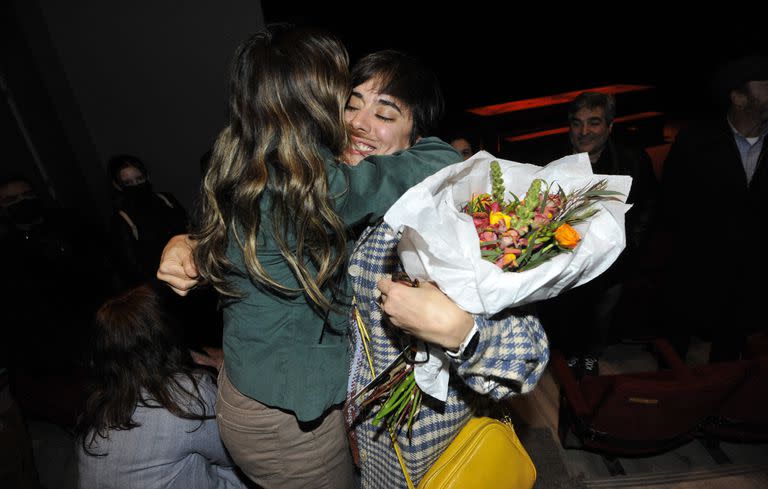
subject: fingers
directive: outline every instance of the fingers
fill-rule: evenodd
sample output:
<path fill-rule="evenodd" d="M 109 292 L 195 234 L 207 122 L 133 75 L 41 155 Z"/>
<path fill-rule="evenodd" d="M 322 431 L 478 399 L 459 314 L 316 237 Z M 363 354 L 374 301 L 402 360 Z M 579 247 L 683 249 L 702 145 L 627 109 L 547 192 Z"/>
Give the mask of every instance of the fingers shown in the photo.
<path fill-rule="evenodd" d="M 199 273 L 194 260 L 194 249 L 196 246 L 196 242 L 189 239 L 189 235 L 184 235 L 184 242 L 189 248 L 189 255 L 185 256 L 182 261 L 182 265 L 187 276 L 194 278 L 198 277 Z"/>
<path fill-rule="evenodd" d="M 156 275 L 158 279 L 168 284 L 175 293 L 181 296 L 186 296 L 188 292 L 198 285 L 198 271 L 194 261 L 193 249 L 196 243 L 189 239 L 189 235 L 176 235 L 166 245 L 163 251 L 160 264 Z"/>
<path fill-rule="evenodd" d="M 385 277 L 378 281 L 377 286 L 380 291 L 383 295 L 388 294 L 391 289 L 396 283 L 389 278 Z"/>
<path fill-rule="evenodd" d="M 161 280 L 167 284 L 175 294 L 185 297 L 188 294 L 197 286 L 198 282 L 195 280 L 179 280 L 178 278 L 171 276 L 165 276 L 159 273 L 158 272 L 157 277 L 160 281 Z"/>
<path fill-rule="evenodd" d="M 166 283 L 179 295 L 185 295 L 198 284 L 198 279 L 188 275 L 182 265 L 177 262 L 171 261 L 162 261 L 156 275 L 158 279 Z"/>
<path fill-rule="evenodd" d="M 413 301 L 411 294 L 415 292 L 418 293 L 418 289 L 393 281 L 389 277 L 380 279 L 377 285 L 381 293 L 380 303 L 382 311 L 387 315 L 388 322 L 392 325 L 405 330 L 409 331 L 408 325 L 403 322 L 403 315 L 410 317 L 408 310 L 413 307 Z"/>
<path fill-rule="evenodd" d="M 385 313 L 390 324 L 419 338 L 439 345 L 445 348 L 455 348 L 459 345 L 473 325 L 474 321 L 472 315 L 467 313 L 460 308 L 435 285 L 427 281 L 420 282 L 419 287 L 414 288 L 407 285 L 395 282 L 388 278 L 383 278 L 376 283 L 381 293 L 381 309 Z"/>
<path fill-rule="evenodd" d="M 194 260 L 186 260 L 182 262 L 182 266 L 185 274 L 190 277 L 195 278 L 198 276 L 198 271 Z"/>

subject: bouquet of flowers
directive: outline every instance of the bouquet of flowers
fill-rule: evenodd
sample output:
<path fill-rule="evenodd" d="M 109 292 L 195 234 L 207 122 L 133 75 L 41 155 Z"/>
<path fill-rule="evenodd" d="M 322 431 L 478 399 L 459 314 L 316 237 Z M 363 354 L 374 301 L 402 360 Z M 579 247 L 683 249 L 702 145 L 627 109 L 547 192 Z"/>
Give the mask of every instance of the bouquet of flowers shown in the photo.
<path fill-rule="evenodd" d="M 555 191 L 543 180 L 534 178 L 523 200 L 512 194 L 513 200 L 506 200 L 504 182 L 499 163 L 495 160 L 490 164 L 493 194 L 484 193 L 473 195 L 471 200 L 461 210 L 472 217 L 480 241 L 481 257 L 504 270 L 520 272 L 535 268 L 559 253 L 572 251 L 580 240 L 580 234 L 571 226 L 592 216 L 598 211 L 591 204 L 601 199 L 619 196 L 619 192 L 606 190 L 607 180 L 602 180 L 586 188 L 567 194 L 561 189 Z"/>
<path fill-rule="evenodd" d="M 542 167 L 498 159 L 483 150 L 468 160 L 443 169 L 409 190 L 390 209 L 383 219 L 401 236 L 397 252 L 410 279 L 434 281 L 460 308 L 472 313 L 491 315 L 501 310 L 553 297 L 570 288 L 586 283 L 607 269 L 617 258 L 625 246 L 624 215 L 630 206 L 625 203 L 631 184 L 631 176 L 592 175 L 591 164 L 586 154 L 568 156 Z M 404 369 L 392 368 L 399 373 L 374 391 L 368 401 L 385 399 L 373 423 L 384 422 L 391 432 L 411 423 L 416 416 L 424 393 L 440 400 L 446 400 L 448 384 L 448 361 L 441 349 L 429 345 L 410 355 L 418 361 Z"/>
<path fill-rule="evenodd" d="M 620 175 L 594 175 L 586 153 L 564 157 L 543 167 L 500 159 L 482 151 L 465 161 L 446 167 L 410 189 L 389 209 L 383 220 L 401 235 L 397 252 L 410 278 L 432 281 L 461 308 L 471 313 L 491 315 L 509 307 L 516 307 L 556 296 L 565 290 L 588 282 L 606 270 L 618 257 L 625 246 L 624 214 L 631 207 L 625 203 L 631 184 L 631 177 Z M 494 218 L 494 236 L 502 225 L 508 229 L 522 220 L 529 224 L 522 243 L 545 239 L 559 228 L 560 242 L 545 252 L 546 244 L 537 242 L 525 247 L 530 253 L 524 257 L 520 237 L 508 236 L 485 240 L 477 230 L 486 222 L 467 213 L 477 201 L 505 206 L 505 212 L 493 215 L 489 206 L 488 223 Z M 507 273 L 512 259 L 504 269 L 489 261 L 495 255 L 486 253 L 496 240 L 506 245 L 510 239 L 519 245 L 513 246 L 509 254 L 516 255 L 515 262 L 526 266 L 518 273 Z M 497 161 L 501 174 L 494 194 L 491 163 Z M 579 235 L 578 246 L 573 246 L 575 232 Z M 534 250 L 538 256 L 531 265 Z M 611 195 L 601 195 L 610 190 Z"/>

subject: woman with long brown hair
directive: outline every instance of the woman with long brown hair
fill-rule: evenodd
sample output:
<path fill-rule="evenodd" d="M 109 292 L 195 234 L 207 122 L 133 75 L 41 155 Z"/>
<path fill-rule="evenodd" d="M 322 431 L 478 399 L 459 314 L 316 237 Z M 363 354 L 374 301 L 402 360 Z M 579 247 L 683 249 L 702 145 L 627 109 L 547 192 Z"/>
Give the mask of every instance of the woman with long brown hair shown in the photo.
<path fill-rule="evenodd" d="M 189 350 L 185 349 L 176 326 L 170 320 L 156 292 L 149 285 L 142 285 L 106 301 L 96 313 L 92 338 L 91 359 L 92 384 L 87 402 L 78 424 L 78 458 L 79 488 L 120 488 L 139 487 L 240 489 L 247 486 L 236 475 L 233 462 L 226 452 L 219 435 L 214 415 L 216 385 L 211 374 L 193 363 Z"/>
<path fill-rule="evenodd" d="M 249 39 L 236 51 L 231 88 L 231 121 L 218 137 L 204 182 L 200 227 L 193 237 L 197 242 L 195 258 L 200 274 L 222 295 L 224 308 L 224 367 L 220 374 L 217 414 L 222 437 L 234 459 L 249 477 L 264 487 L 352 487 L 352 468 L 340 408 L 345 398 L 348 358 L 346 315 L 350 299 L 345 266 L 355 230 L 377 221 L 403 191 L 435 171 L 459 159 L 451 147 L 438 139 L 424 138 L 409 149 L 390 156 L 369 156 L 352 168 L 337 160 L 349 143 L 343 114 L 350 91 L 346 49 L 334 38 L 325 34 L 274 27 Z"/>

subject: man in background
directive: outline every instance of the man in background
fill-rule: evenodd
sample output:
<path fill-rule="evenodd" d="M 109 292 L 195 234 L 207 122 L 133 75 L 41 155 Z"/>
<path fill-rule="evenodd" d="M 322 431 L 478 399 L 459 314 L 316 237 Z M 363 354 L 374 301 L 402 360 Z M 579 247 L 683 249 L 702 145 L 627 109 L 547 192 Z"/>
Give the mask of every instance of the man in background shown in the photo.
<path fill-rule="evenodd" d="M 539 163 L 545 164 L 569 154 L 588 153 L 594 174 L 617 175 L 630 175 L 633 179 L 627 203 L 634 205 L 626 215 L 627 244 L 625 250 L 608 270 L 590 282 L 541 304 L 541 319 L 555 347 L 563 351 L 570 365 L 578 374 L 598 375 L 599 371 L 599 357 L 611 334 L 612 323 L 627 280 L 639 271 L 639 259 L 649 242 L 652 222 L 658 199 L 658 186 L 650 157 L 643 149 L 635 148 L 616 142 L 612 136 L 616 111 L 615 97 L 595 92 L 583 92 L 572 101 L 568 108 L 568 133 L 569 147 L 549 156 Z"/>

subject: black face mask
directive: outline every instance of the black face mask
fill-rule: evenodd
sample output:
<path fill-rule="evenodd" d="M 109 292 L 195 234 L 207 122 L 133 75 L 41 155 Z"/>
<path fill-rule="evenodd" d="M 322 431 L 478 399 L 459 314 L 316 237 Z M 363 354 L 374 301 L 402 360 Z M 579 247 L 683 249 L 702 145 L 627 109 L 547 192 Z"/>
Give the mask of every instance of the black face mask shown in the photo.
<path fill-rule="evenodd" d="M 145 200 L 152 195 L 152 188 L 150 182 L 147 182 L 136 185 L 128 186 L 123 187 L 123 191 L 126 198 L 132 200 Z"/>
<path fill-rule="evenodd" d="M 34 198 L 30 199 L 24 199 L 9 206 L 6 209 L 10 219 L 14 224 L 21 225 L 26 225 L 33 224 L 40 220 L 43 216 L 43 210 L 41 202 L 38 198 Z"/>

